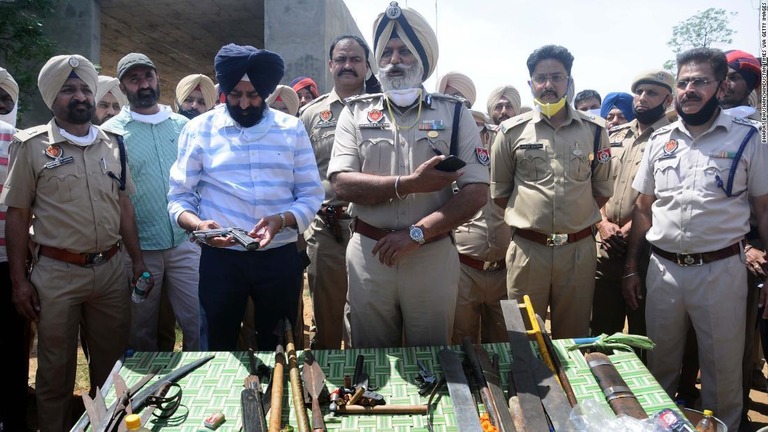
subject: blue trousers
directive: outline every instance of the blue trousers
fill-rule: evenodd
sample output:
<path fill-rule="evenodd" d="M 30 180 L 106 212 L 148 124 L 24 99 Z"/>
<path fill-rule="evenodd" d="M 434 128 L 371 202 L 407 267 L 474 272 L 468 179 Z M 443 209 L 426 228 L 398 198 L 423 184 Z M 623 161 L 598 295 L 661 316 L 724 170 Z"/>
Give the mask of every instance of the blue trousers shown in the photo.
<path fill-rule="evenodd" d="M 235 351 L 248 296 L 253 299 L 256 336 L 254 350 L 274 351 L 278 340 L 275 331 L 280 320 L 286 318 L 294 325 L 303 281 L 303 270 L 295 243 L 268 250 L 249 252 L 203 246 L 200 262 L 199 296 L 201 309 L 201 347 L 203 351 Z M 277 330 L 282 334 L 283 328 Z"/>

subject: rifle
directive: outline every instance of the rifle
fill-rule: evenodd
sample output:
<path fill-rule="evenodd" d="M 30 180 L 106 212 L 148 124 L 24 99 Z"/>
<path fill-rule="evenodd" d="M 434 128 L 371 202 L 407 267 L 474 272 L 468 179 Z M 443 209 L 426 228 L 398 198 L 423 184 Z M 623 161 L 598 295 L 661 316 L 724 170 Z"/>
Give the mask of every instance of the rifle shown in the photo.
<path fill-rule="evenodd" d="M 233 239 L 247 250 L 252 251 L 258 249 L 260 245 L 260 242 L 248 236 L 248 232 L 241 228 L 231 227 L 229 228 L 222 228 L 206 230 L 197 230 L 192 233 L 192 238 L 202 241 L 209 238 L 231 236 Z"/>
<path fill-rule="evenodd" d="M 255 357 L 253 349 L 249 349 L 248 353 L 249 357 L 249 374 L 245 379 L 244 388 L 241 393 L 241 407 L 243 419 L 243 432 L 262 432 L 266 430 L 264 409 L 262 403 L 262 397 L 259 378 L 255 362 Z"/>

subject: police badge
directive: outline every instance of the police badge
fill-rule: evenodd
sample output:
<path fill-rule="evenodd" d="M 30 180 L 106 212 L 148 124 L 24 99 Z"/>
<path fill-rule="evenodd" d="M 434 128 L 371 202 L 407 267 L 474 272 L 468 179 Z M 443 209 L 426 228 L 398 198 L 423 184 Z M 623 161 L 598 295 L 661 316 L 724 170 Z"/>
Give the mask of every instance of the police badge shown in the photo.
<path fill-rule="evenodd" d="M 60 146 L 55 144 L 52 144 L 47 146 L 43 153 L 47 156 L 53 160 L 45 164 L 44 167 L 45 169 L 49 169 L 57 167 L 66 164 L 74 162 L 73 156 L 63 157 L 63 151 Z"/>
<path fill-rule="evenodd" d="M 387 8 L 385 12 L 386 17 L 392 20 L 399 18 L 402 12 L 397 2 L 393 0 Z"/>
<path fill-rule="evenodd" d="M 488 149 L 487 149 L 483 147 L 476 147 L 475 151 L 477 159 L 482 165 L 487 166 L 490 164 L 490 157 Z"/>

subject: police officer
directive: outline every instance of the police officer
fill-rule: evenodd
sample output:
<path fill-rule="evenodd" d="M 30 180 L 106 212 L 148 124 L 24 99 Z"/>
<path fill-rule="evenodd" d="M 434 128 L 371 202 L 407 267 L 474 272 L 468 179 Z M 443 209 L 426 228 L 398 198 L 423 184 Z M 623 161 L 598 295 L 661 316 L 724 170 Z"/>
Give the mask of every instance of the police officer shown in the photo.
<path fill-rule="evenodd" d="M 37 81 L 45 104 L 53 111 L 54 118 L 48 124 L 31 128 L 17 133 L 12 143 L 8 178 L 0 198 L 9 208 L 6 223 L 7 245 L 15 306 L 26 318 L 36 322 L 38 331 L 38 362 L 36 394 L 40 430 L 57 432 L 71 428 L 72 396 L 77 365 L 76 360 L 79 326 L 89 347 L 89 370 L 94 394 L 97 383 L 103 383 L 127 346 L 130 320 L 130 289 L 125 273 L 122 254 L 118 253 L 123 243 L 132 259 L 133 281 L 146 269 L 139 246 L 130 196 L 134 188 L 118 139 L 90 123 L 95 106 L 93 93 L 97 87 L 97 73 L 92 63 L 80 55 L 62 55 L 51 58 L 43 67 Z M 26 263 L 30 233 L 34 245 L 33 268 L 28 278 Z"/>
<path fill-rule="evenodd" d="M 305 106 L 300 117 L 307 130 L 314 151 L 325 193 L 323 205 L 304 235 L 307 243 L 307 253 L 310 259 L 310 264 L 307 269 L 308 284 L 312 296 L 314 316 L 316 326 L 315 349 L 339 349 L 344 331 L 343 319 L 347 292 L 347 276 L 345 260 L 345 251 L 351 235 L 350 229 L 352 220 L 347 210 L 348 203 L 335 197 L 332 186 L 326 175 L 328 168 L 338 120 L 347 98 L 365 93 L 364 82 L 370 70 L 368 45 L 355 35 L 341 35 L 333 41 L 329 50 L 328 66 L 334 80 L 334 88 Z"/>
<path fill-rule="evenodd" d="M 503 121 L 520 114 L 521 102 L 521 98 L 517 89 L 511 85 L 505 85 L 493 89 L 489 95 L 487 102 L 487 111 L 492 120 L 494 125 L 500 125 Z"/>
<path fill-rule="evenodd" d="M 487 199 L 488 170 L 476 159 L 475 150 L 481 146 L 473 117 L 459 99 L 426 93 L 422 84 L 434 71 L 438 55 L 436 35 L 424 18 L 412 9 L 400 7 L 393 1 L 384 14 L 379 15 L 374 25 L 375 57 L 379 63 L 379 80 L 385 93 L 350 98 L 339 119 L 328 174 L 337 197 L 350 202 L 348 212 L 357 220 L 347 250 L 352 347 L 398 347 L 404 342 L 410 346 L 440 345 L 449 343 L 453 326 L 459 271 L 458 254 L 448 234 L 459 224 L 477 212 Z M 443 171 L 435 167 L 450 153 L 467 163 L 461 171 Z M 455 180 L 461 190 L 454 196 L 451 185 Z M 457 169 L 456 159 L 450 159 L 448 169 Z"/>
<path fill-rule="evenodd" d="M 614 127 L 609 133 L 612 154 L 615 148 L 622 148 L 622 155 L 615 174 L 613 195 L 601 209 L 602 220 L 598 222 L 597 267 L 591 326 L 592 334 L 596 336 L 604 333 L 609 335 L 623 330 L 626 316 L 629 323 L 629 333 L 645 335 L 644 302 L 640 302 L 637 309 L 631 310 L 626 307 L 621 291 L 621 280 L 625 258 L 626 242 L 629 235 L 634 204 L 638 194 L 631 185 L 651 134 L 656 130 L 669 124 L 665 111 L 672 104 L 675 79 L 669 72 L 656 69 L 642 72 L 632 82 L 634 121 Z M 647 259 L 642 263 L 647 266 Z"/>
<path fill-rule="evenodd" d="M 613 185 L 610 181 L 610 149 L 606 132 L 591 115 L 573 109 L 566 103 L 573 57 L 567 49 L 561 46 L 547 45 L 534 51 L 527 60 L 536 110 L 502 122 L 491 156 L 492 196 L 497 204 L 505 209 L 505 221 L 515 229 L 507 254 L 507 286 L 510 297 L 520 301 L 525 294 L 530 295 L 536 313 L 544 317 L 550 306 L 553 338 L 585 337 L 588 333 L 594 283 L 596 251 L 592 238 L 592 225 L 601 219 L 599 210 L 611 194 Z"/>

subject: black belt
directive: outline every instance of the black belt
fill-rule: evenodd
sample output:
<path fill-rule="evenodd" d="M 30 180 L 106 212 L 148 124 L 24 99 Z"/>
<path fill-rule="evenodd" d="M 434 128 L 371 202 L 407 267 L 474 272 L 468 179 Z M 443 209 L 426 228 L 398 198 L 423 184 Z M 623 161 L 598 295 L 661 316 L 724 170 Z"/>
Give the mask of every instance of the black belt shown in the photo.
<path fill-rule="evenodd" d="M 655 246 L 651 246 L 652 251 L 657 255 L 680 266 L 698 266 L 727 258 L 740 253 L 741 249 L 741 242 L 737 242 L 729 246 L 715 251 L 700 253 L 695 253 L 687 254 L 667 252 Z"/>

